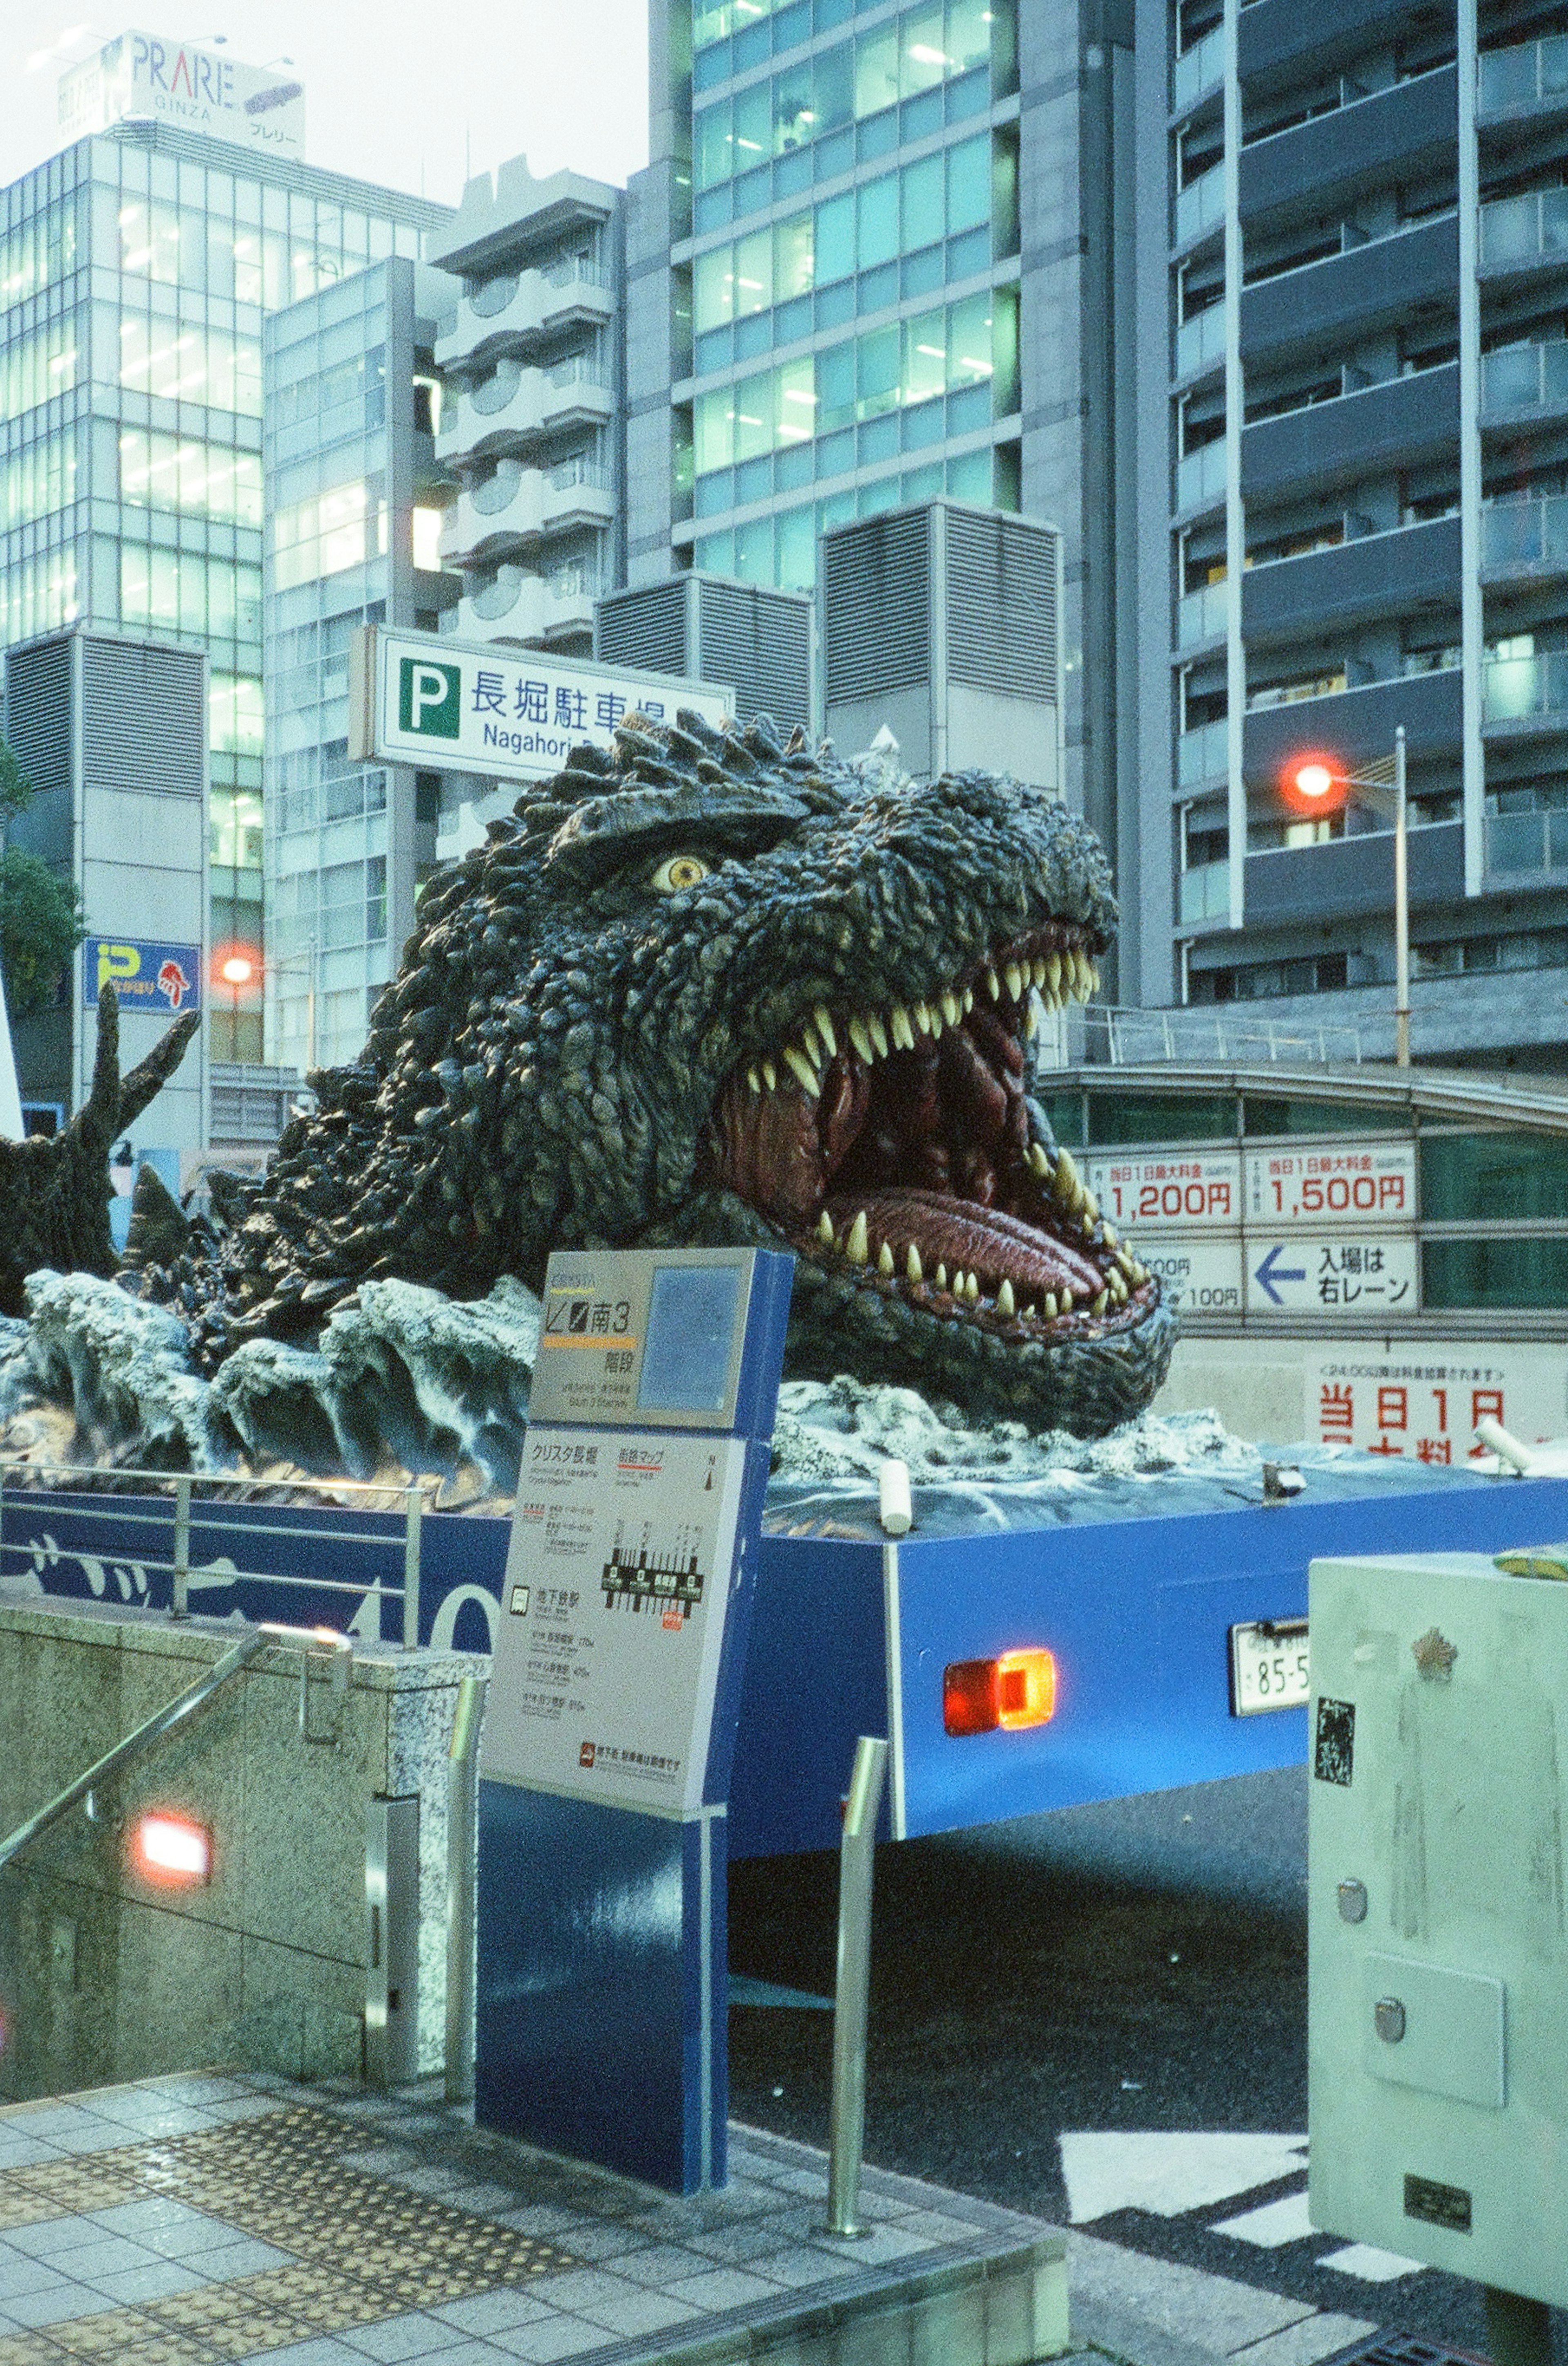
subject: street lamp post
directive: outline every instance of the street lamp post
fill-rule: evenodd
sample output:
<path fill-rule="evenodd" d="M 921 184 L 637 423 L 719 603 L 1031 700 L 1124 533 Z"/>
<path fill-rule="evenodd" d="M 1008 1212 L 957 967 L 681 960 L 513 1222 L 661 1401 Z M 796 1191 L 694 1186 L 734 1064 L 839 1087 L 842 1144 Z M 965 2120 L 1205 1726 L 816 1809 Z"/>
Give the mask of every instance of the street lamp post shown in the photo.
<path fill-rule="evenodd" d="M 1410 1065 L 1410 996 L 1406 728 L 1402 724 L 1395 730 L 1392 782 L 1386 777 L 1381 765 L 1376 772 L 1348 772 L 1317 757 L 1296 765 L 1290 779 L 1297 798 L 1321 811 L 1354 793 L 1383 817 L 1393 821 L 1395 955 L 1395 1063 L 1403 1067 Z"/>

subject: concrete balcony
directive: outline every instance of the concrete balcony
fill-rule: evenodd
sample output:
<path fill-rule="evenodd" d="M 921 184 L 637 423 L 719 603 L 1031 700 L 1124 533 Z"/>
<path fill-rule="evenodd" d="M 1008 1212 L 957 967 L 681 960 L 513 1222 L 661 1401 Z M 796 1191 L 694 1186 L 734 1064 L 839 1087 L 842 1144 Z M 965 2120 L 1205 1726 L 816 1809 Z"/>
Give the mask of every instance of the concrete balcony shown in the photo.
<path fill-rule="evenodd" d="M 517 458 L 502 456 L 491 477 L 465 490 L 446 513 L 441 546 L 443 565 L 464 567 L 491 562 L 524 545 L 574 527 L 610 525 L 613 520 L 615 505 L 611 472 L 597 461 L 571 459 L 548 471 L 532 468 Z"/>
<path fill-rule="evenodd" d="M 1348 485 L 1435 457 L 1457 443 L 1459 433 L 1459 365 L 1451 364 L 1377 385 L 1246 427 L 1242 436 L 1241 479 L 1244 499 L 1253 501 L 1274 500 L 1311 489 Z"/>
<path fill-rule="evenodd" d="M 520 645 L 543 645 L 591 632 L 596 590 L 571 582 L 557 590 L 551 580 L 510 564 L 502 564 L 489 580 L 460 601 L 456 631 L 460 637 Z"/>
<path fill-rule="evenodd" d="M 1255 283 L 1241 294 L 1240 340 L 1244 362 L 1282 361 L 1293 354 L 1322 354 L 1353 334 L 1363 339 L 1408 322 L 1416 310 L 1428 308 L 1435 318 L 1446 316 L 1458 300 L 1459 249 L 1457 216 L 1448 216 L 1387 235 L 1345 252 Z"/>
<path fill-rule="evenodd" d="M 1460 576 L 1460 524 L 1455 518 L 1428 522 L 1360 537 L 1332 548 L 1259 565 L 1249 571 L 1243 582 L 1243 623 L 1249 647 L 1295 640 L 1381 615 L 1457 611 Z"/>
<path fill-rule="evenodd" d="M 1245 908 L 1249 926 L 1269 928 L 1386 912 L 1393 907 L 1393 831 L 1380 830 L 1337 839 L 1316 846 L 1249 853 L 1245 862 Z M 1409 903 L 1416 908 L 1463 902 L 1464 884 L 1462 824 L 1444 823 L 1412 827 L 1408 839 Z"/>
<path fill-rule="evenodd" d="M 502 357 L 490 376 L 471 389 L 448 394 L 436 448 L 438 463 L 447 464 L 468 453 L 500 453 L 521 446 L 543 433 L 575 424 L 604 425 L 613 414 L 616 400 L 606 365 L 591 358 L 570 360 L 547 370 L 524 366 L 510 357 Z"/>
<path fill-rule="evenodd" d="M 556 265 L 546 271 L 524 270 L 485 283 L 460 300 L 455 332 L 438 341 L 434 355 L 439 368 L 459 366 L 488 344 L 509 345 L 564 328 L 575 321 L 596 325 L 609 323 L 614 310 L 614 290 L 609 276 L 598 265 L 577 262 L 566 267 Z"/>
<path fill-rule="evenodd" d="M 1568 651 L 1550 651 L 1529 656 L 1494 659 L 1485 665 L 1483 676 L 1483 723 L 1489 736 L 1532 737 L 1568 731 Z"/>
<path fill-rule="evenodd" d="M 1289 760 L 1307 750 L 1329 749 L 1349 767 L 1361 768 L 1393 752 L 1396 725 L 1405 724 L 1411 758 L 1456 754 L 1462 741 L 1462 671 L 1456 667 L 1353 687 L 1248 713 L 1244 727 L 1244 768 L 1248 780 L 1260 783 L 1275 780 Z"/>
<path fill-rule="evenodd" d="M 1208 91 L 1217 88 L 1223 78 L 1225 44 L 1223 26 L 1215 26 L 1191 48 L 1182 53 L 1172 63 L 1170 84 L 1171 112 L 1178 116 L 1188 112 Z"/>
<path fill-rule="evenodd" d="M 1178 193 L 1175 200 L 1173 242 L 1178 249 L 1192 244 L 1216 228 L 1224 220 L 1224 163 L 1215 165 Z"/>
<path fill-rule="evenodd" d="M 1415 181 L 1451 162 L 1457 132 L 1457 73 L 1448 66 L 1396 84 L 1247 146 L 1240 157 L 1238 199 L 1242 220 L 1254 231 L 1311 208 L 1324 215 L 1396 177 Z"/>

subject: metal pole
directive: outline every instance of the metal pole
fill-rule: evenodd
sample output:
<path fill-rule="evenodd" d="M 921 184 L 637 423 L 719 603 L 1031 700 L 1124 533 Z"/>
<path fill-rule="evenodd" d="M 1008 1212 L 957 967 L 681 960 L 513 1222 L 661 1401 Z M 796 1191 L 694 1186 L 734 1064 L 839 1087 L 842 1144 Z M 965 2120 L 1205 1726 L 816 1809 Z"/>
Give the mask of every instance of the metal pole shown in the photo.
<path fill-rule="evenodd" d="M 419 1644 L 422 1492 L 416 1484 L 406 1491 L 406 1527 L 403 1590 L 403 1648 L 415 1650 Z"/>
<path fill-rule="evenodd" d="M 318 948 L 316 938 L 311 937 L 308 947 L 307 1077 L 315 1071 L 318 1064 L 318 1028 L 317 1007 Z"/>
<path fill-rule="evenodd" d="M 1395 808 L 1394 872 L 1396 968 L 1395 1063 L 1403 1067 L 1410 1065 L 1410 1001 L 1407 851 L 1406 749 L 1405 726 L 1398 726 L 1395 734 Z"/>
<path fill-rule="evenodd" d="M 185 1620 L 188 1616 L 188 1593 L 191 1484 L 190 1474 L 177 1474 L 175 1487 L 171 1617 L 174 1620 Z"/>
<path fill-rule="evenodd" d="M 462 1678 L 449 1752 L 446 1921 L 445 2095 L 448 2103 L 473 2100 L 475 2049 L 475 1935 L 477 1808 L 476 1774 L 487 1679 L 472 1673 Z"/>
<path fill-rule="evenodd" d="M 850 2237 L 868 2232 L 857 2217 L 865 2115 L 866 2060 L 875 1831 L 888 1758 L 886 1739 L 859 1737 L 843 1825 L 830 2129 L 827 2233 Z"/>

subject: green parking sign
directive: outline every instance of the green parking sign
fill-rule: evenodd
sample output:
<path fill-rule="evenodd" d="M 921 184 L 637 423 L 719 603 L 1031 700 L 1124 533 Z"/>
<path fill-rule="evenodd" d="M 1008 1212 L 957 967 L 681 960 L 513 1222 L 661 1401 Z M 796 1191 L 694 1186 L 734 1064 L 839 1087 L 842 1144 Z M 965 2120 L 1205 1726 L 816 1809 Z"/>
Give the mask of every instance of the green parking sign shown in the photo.
<path fill-rule="evenodd" d="M 459 665 L 406 657 L 400 659 L 398 710 L 399 727 L 411 734 L 449 739 L 459 738 L 461 727 L 461 670 Z"/>

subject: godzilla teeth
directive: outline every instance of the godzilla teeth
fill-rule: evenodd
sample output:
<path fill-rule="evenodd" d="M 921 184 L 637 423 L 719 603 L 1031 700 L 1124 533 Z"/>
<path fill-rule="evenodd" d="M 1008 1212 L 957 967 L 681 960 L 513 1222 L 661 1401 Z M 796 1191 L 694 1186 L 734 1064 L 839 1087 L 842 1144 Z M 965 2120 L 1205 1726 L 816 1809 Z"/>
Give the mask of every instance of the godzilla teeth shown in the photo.
<path fill-rule="evenodd" d="M 968 1302 L 972 1305 L 978 1303 L 980 1297 L 980 1291 L 977 1275 L 971 1272 L 965 1277 L 964 1294 Z"/>
<path fill-rule="evenodd" d="M 818 1225 L 818 1235 L 826 1246 L 834 1246 L 835 1243 L 835 1236 L 831 1219 L 825 1210 L 820 1215 Z"/>
<path fill-rule="evenodd" d="M 939 1262 L 936 1269 L 935 1279 L 935 1287 L 939 1290 L 946 1290 L 947 1286 L 947 1276 L 945 1263 Z"/>
<path fill-rule="evenodd" d="M 939 1042 L 946 1028 L 958 1027 L 975 1007 L 977 986 L 988 991 L 994 1004 L 1009 998 L 1019 1007 L 1018 1031 L 1026 1042 L 1037 1033 L 1046 1011 L 1058 1008 L 1069 998 L 1086 1000 L 1100 982 L 1086 956 L 1075 948 L 1037 957 L 1007 959 L 979 973 L 975 984 L 946 986 L 928 996 L 893 1004 L 883 1014 L 864 1010 L 835 1020 L 824 1003 L 818 1003 L 797 1023 L 791 1042 L 745 1065 L 745 1081 L 754 1093 L 777 1091 L 781 1068 L 812 1098 L 820 1098 L 823 1071 L 837 1057 L 842 1035 L 864 1065 L 890 1056 L 890 1051 L 914 1051 L 922 1038 Z"/>
<path fill-rule="evenodd" d="M 923 1279 L 923 1268 L 917 1246 L 911 1242 L 906 1254 L 906 1277 L 911 1283 L 920 1283 Z"/>
<path fill-rule="evenodd" d="M 885 1239 L 880 1245 L 878 1259 L 878 1272 L 886 1278 L 891 1278 L 895 1271 L 894 1261 L 890 1245 Z"/>
<path fill-rule="evenodd" d="M 1038 1179 L 1046 1179 L 1051 1175 L 1049 1159 L 1042 1145 L 1037 1143 L 1031 1143 L 1027 1154 L 1027 1163 L 1031 1170 Z"/>
<path fill-rule="evenodd" d="M 1102 1315 L 1106 1312 L 1109 1292 L 1103 1289 L 1092 1301 L 1092 1313 L 1097 1315 Z"/>
<path fill-rule="evenodd" d="M 863 1265 L 868 1261 L 868 1237 L 867 1215 L 863 1209 L 856 1215 L 845 1245 L 846 1254 L 851 1262 Z"/>
<path fill-rule="evenodd" d="M 997 1313 L 1011 1318 L 1016 1312 L 1014 1296 L 1010 1281 L 1003 1278 L 996 1295 Z"/>
<path fill-rule="evenodd" d="M 783 1059 L 809 1098 L 815 1098 L 820 1097 L 821 1087 L 817 1071 L 799 1050 L 791 1045 L 784 1047 Z"/>
<path fill-rule="evenodd" d="M 1047 1291 L 1044 1295 L 1043 1303 L 1044 1311 L 1047 1320 L 1056 1320 L 1059 1310 L 1057 1297 L 1054 1292 Z"/>

